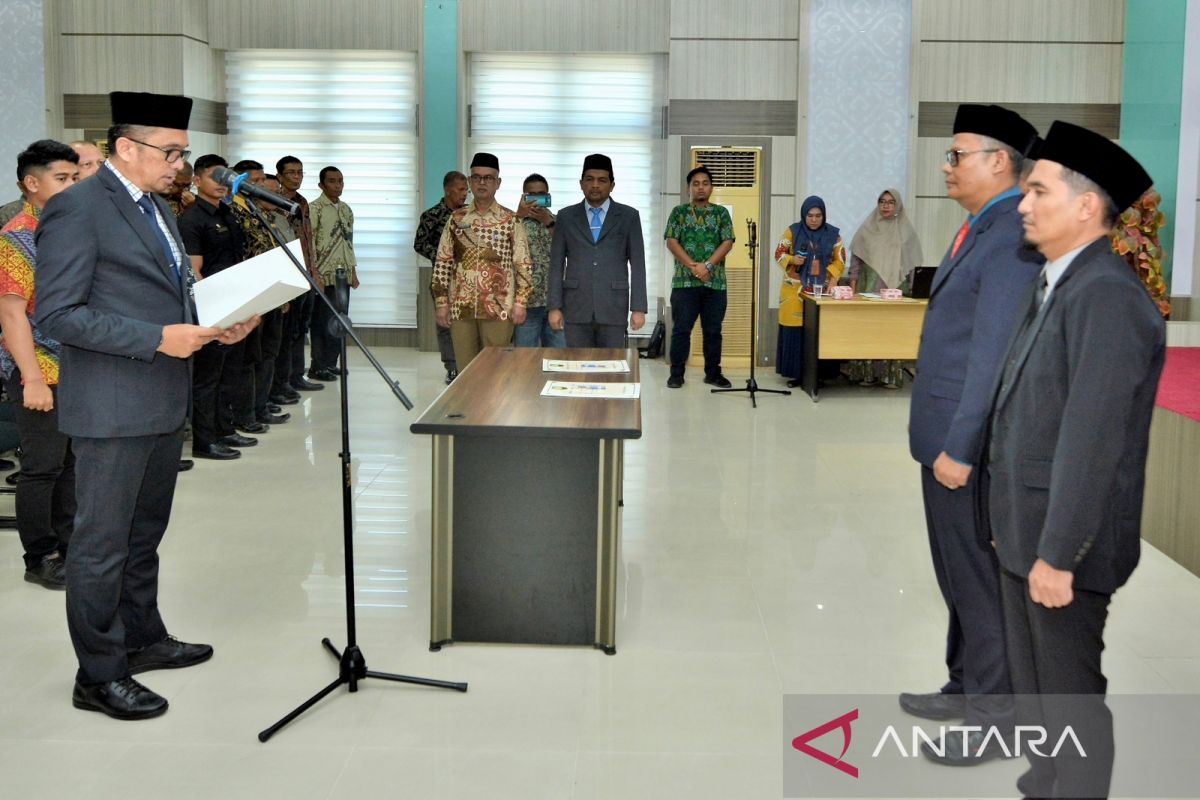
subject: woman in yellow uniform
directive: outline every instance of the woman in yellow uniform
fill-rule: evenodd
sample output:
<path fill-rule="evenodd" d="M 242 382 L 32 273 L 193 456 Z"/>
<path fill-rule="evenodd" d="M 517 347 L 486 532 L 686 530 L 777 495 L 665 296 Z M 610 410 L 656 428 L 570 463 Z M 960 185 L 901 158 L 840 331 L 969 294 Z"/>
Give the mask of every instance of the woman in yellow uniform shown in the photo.
<path fill-rule="evenodd" d="M 775 252 L 776 261 L 785 274 L 781 291 L 776 371 L 789 379 L 787 385 L 791 387 L 799 386 L 803 365 L 803 303 L 800 292 L 816 286 L 824 288 L 836 284 L 845 269 L 845 250 L 838 228 L 827 224 L 825 202 L 819 196 L 810 196 L 803 201 L 801 219 L 785 230 Z"/>

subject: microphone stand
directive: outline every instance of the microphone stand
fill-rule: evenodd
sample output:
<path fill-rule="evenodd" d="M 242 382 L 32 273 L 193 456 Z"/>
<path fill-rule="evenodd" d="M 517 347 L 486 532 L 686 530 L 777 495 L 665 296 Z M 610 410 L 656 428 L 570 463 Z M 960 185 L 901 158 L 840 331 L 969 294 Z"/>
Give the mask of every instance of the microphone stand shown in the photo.
<path fill-rule="evenodd" d="M 259 741 L 265 743 L 276 733 L 340 686 L 347 685 L 350 693 L 357 693 L 359 681 L 369 678 L 443 688 L 466 692 L 469 684 L 380 672 L 368 669 L 365 658 L 357 643 L 356 628 L 353 534 L 354 529 L 348 406 L 347 336 L 354 341 L 406 410 L 412 410 L 413 404 L 358 336 L 346 314 L 348 308 L 349 288 L 344 269 L 337 271 L 336 304 L 322 291 L 308 271 L 288 248 L 281 235 L 268 221 L 252 199 L 248 199 L 247 204 L 252 214 L 269 233 L 308 282 L 320 301 L 325 303 L 333 313 L 336 326 L 330 322 L 340 339 L 341 366 L 340 388 L 341 440 L 341 483 L 343 527 L 347 644 L 344 650 L 338 651 L 327 636 L 320 642 L 338 661 L 339 669 L 337 678 L 274 724 L 257 734 Z"/>
<path fill-rule="evenodd" d="M 759 270 L 756 256 L 758 247 L 757 234 L 757 222 L 752 219 L 747 219 L 748 231 L 748 240 L 745 246 L 749 249 L 749 253 L 752 275 L 751 312 L 750 321 L 750 352 L 751 356 L 750 375 L 744 388 L 711 389 L 711 393 L 734 393 L 747 392 L 752 402 L 752 408 L 757 408 L 756 399 L 756 393 L 790 395 L 791 391 L 774 389 L 762 389 L 758 387 L 755 376 L 757 356 L 757 348 L 756 309 L 757 303 Z"/>

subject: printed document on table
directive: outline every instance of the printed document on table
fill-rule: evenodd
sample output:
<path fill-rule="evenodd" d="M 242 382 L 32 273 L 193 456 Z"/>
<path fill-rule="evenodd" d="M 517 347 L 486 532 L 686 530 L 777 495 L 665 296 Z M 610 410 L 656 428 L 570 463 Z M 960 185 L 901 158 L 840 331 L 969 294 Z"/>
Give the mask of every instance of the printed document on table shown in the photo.
<path fill-rule="evenodd" d="M 606 399 L 636 399 L 640 397 L 640 383 L 609 382 L 605 383 L 558 381 L 551 380 L 546 383 L 540 395 L 548 397 L 587 398 Z"/>
<path fill-rule="evenodd" d="M 257 314 L 262 314 L 291 300 L 307 291 L 311 286 L 291 262 L 282 248 L 277 247 L 264 254 L 251 258 L 195 283 L 193 292 L 200 325 L 225 328 Z M 297 258 L 302 258 L 301 241 L 296 239 L 287 246 Z"/>
<path fill-rule="evenodd" d="M 606 373 L 628 373 L 630 369 L 628 360 L 572 360 L 550 359 L 543 358 L 543 372 L 587 373 L 591 372 Z"/>

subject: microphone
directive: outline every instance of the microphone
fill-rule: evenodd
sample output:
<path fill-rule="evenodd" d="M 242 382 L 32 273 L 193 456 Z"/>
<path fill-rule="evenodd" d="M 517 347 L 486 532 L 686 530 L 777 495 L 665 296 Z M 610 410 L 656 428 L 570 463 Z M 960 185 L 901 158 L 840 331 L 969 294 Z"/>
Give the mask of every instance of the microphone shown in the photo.
<path fill-rule="evenodd" d="M 299 208 L 298 204 L 279 195 L 264 189 L 247 181 L 247 174 L 239 174 L 228 168 L 217 166 L 212 169 L 211 176 L 214 181 L 228 189 L 231 195 L 239 193 L 248 197 L 265 201 L 274 205 L 293 215 L 298 213 Z"/>

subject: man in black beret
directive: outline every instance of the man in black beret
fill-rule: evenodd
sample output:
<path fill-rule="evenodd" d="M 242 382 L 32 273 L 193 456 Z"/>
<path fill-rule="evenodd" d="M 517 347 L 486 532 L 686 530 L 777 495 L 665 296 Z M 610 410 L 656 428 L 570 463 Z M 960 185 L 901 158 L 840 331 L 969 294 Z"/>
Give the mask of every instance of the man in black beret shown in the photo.
<path fill-rule="evenodd" d="M 212 657 L 212 647 L 185 643 L 170 636 L 158 608 L 158 546 L 169 520 L 191 390 L 191 356 L 211 340 L 231 344 L 241 340 L 257 323 L 257 317 L 225 330 L 197 325 L 191 290 L 192 274 L 173 213 L 158 193 L 167 191 L 188 154 L 187 128 L 192 101 L 185 97 L 115 91 L 111 96 L 113 124 L 108 133 L 110 157 L 95 176 L 50 199 L 38 227 L 38 326 L 61 344 L 59 429 L 71 438 L 76 459 L 77 511 L 66 572 L 68 626 L 79 664 L 72 696 L 74 706 L 122 719 L 140 719 L 164 714 L 168 702 L 130 676 L 143 671 L 191 666 Z"/>
<path fill-rule="evenodd" d="M 1018 725 L 1044 725 L 1052 742 L 1070 724 L 1088 757 L 1080 758 L 1075 747 L 1064 747 L 1054 760 L 1026 751 L 1032 766 L 1017 785 L 1024 795 L 1040 797 L 1107 797 L 1113 756 L 1112 718 L 1103 701 L 1107 682 L 1100 668 L 1104 628 L 1111 595 L 1126 582 L 1138 561 L 1149 427 L 1165 353 L 1165 323 L 1138 277 L 1111 249 L 1109 233 L 1117 217 L 1153 184 L 1139 163 L 1107 138 L 1075 125 L 1056 121 L 1049 131 L 1020 206 L 1026 238 L 1048 261 L 1023 301 L 1024 317 L 1008 348 L 991 411 L 988 505 L 992 534 L 1002 570 L 1001 585 L 1013 689 L 1019 698 Z"/>
<path fill-rule="evenodd" d="M 547 295 L 548 321 L 553 330 L 565 330 L 567 346 L 573 348 L 625 348 L 627 328 L 637 331 L 644 326 L 647 307 L 644 246 L 639 212 L 632 207 L 613 201 L 610 196 L 615 184 L 612 160 L 602 153 L 585 157 L 580 185 L 585 197 L 582 202 L 563 208 L 557 219 L 551 252 Z"/>
<path fill-rule="evenodd" d="M 948 679 L 938 692 L 900 695 L 900 706 L 913 715 L 934 720 L 961 719 L 984 730 L 971 735 L 970 755 L 964 758 L 962 746 L 952 740 L 942 756 L 933 748 L 922 748 L 926 757 L 943 764 L 972 765 L 1004 754 L 995 737 L 985 738 L 991 725 L 1006 735 L 1012 731 L 1013 715 L 1000 600 L 996 555 L 977 525 L 978 469 L 991 391 L 1009 335 L 1018 317 L 1022 295 L 1037 275 L 1041 259 L 1021 248 L 1020 193 L 1017 184 L 1024 157 L 1037 139 L 1037 130 L 1013 111 L 997 106 L 961 105 L 955 118 L 952 141 L 942 168 L 948 193 L 968 214 L 935 274 L 923 328 L 911 401 L 909 434 L 911 455 L 921 466 L 921 483 L 934 571 L 948 611 L 946 654 Z"/>

